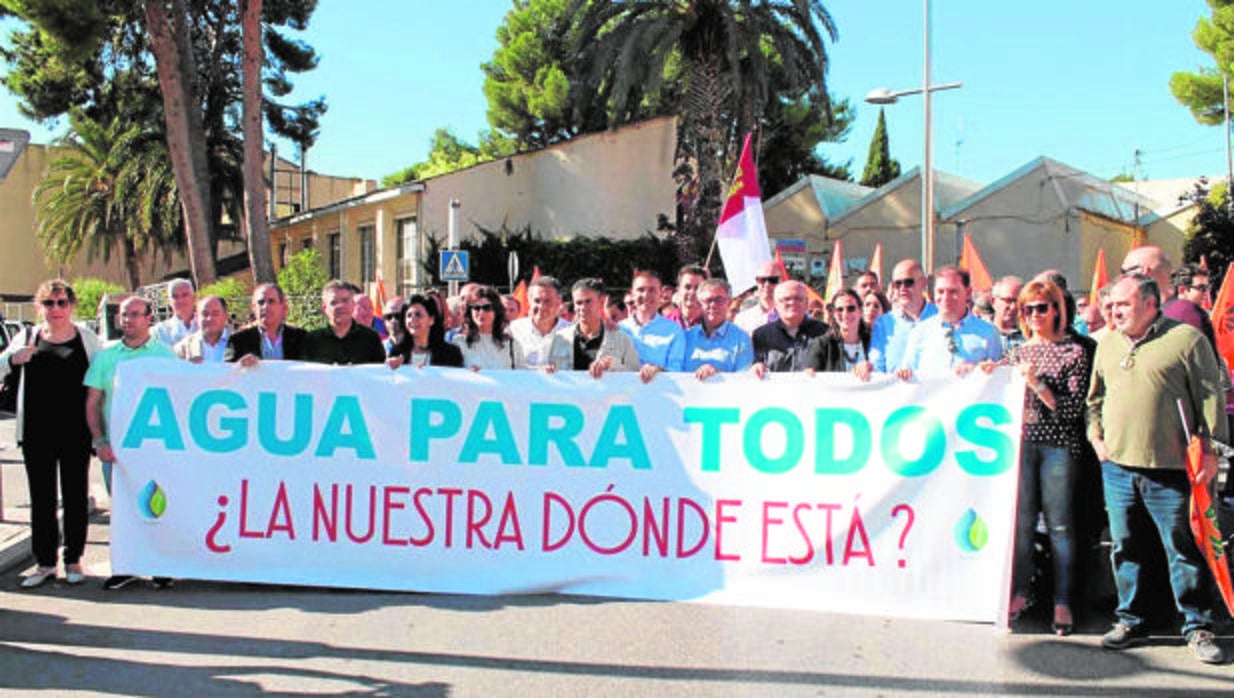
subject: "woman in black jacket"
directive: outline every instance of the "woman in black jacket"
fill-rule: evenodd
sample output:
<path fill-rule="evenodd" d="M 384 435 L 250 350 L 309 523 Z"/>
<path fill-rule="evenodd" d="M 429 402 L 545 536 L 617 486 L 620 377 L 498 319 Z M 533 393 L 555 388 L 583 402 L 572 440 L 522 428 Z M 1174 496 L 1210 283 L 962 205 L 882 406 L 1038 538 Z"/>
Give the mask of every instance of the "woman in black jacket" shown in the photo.
<path fill-rule="evenodd" d="M 429 366 L 462 368 L 464 364 L 461 350 L 456 346 L 446 342 L 443 319 L 438 304 L 427 296 L 418 294 L 410 297 L 405 304 L 405 321 L 406 333 L 404 341 L 390 349 L 390 357 L 387 362 L 393 369 L 406 364 L 419 368 Z"/>

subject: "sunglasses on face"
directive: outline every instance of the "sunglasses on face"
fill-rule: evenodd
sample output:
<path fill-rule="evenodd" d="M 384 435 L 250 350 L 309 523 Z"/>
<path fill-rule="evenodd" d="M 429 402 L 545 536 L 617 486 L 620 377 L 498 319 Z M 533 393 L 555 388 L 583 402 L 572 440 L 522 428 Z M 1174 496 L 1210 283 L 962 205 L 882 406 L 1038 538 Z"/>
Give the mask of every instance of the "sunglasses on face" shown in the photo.
<path fill-rule="evenodd" d="M 1027 315 L 1047 315 L 1053 306 L 1049 303 L 1034 303 L 1032 304 L 1025 304 L 1021 307 L 1023 312 Z"/>
<path fill-rule="evenodd" d="M 263 298 L 256 301 L 255 304 L 259 306 L 273 305 L 279 303 L 279 299 L 275 298 Z"/>
<path fill-rule="evenodd" d="M 769 284 L 776 284 L 780 281 L 778 276 L 768 276 L 766 277 L 756 277 L 756 282 L 758 285 Z"/>
<path fill-rule="evenodd" d="M 40 302 L 44 308 L 51 308 L 55 307 L 64 308 L 71 306 L 71 301 L 66 298 L 60 298 L 56 299 L 44 299 Z"/>
<path fill-rule="evenodd" d="M 488 312 L 493 310 L 493 306 L 490 304 L 476 304 L 467 306 L 471 312 Z"/>
<path fill-rule="evenodd" d="M 839 305 L 833 307 L 833 312 L 837 313 L 852 312 L 856 313 L 860 310 L 858 306 L 854 305 Z"/>
<path fill-rule="evenodd" d="M 911 278 L 905 279 L 895 279 L 892 283 L 893 288 L 899 289 L 900 288 L 913 288 L 915 285 L 915 279 Z"/>
<path fill-rule="evenodd" d="M 397 321 L 402 319 L 402 314 L 396 313 L 391 313 L 383 315 L 383 319 L 387 321 Z"/>
<path fill-rule="evenodd" d="M 1198 285 L 1194 285 L 1190 287 L 1192 290 L 1203 293 L 1208 292 L 1210 288 L 1210 286 L 1206 284 L 1200 284 Z"/>

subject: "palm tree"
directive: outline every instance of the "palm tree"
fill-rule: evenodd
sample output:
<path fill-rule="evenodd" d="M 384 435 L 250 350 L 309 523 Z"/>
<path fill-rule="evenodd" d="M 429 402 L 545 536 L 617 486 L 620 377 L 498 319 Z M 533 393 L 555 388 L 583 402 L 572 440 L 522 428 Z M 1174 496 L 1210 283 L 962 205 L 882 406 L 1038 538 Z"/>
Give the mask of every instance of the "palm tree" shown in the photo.
<path fill-rule="evenodd" d="M 666 76 L 679 69 L 685 83 L 680 109 L 677 158 L 682 164 L 692 164 L 698 195 L 684 207 L 681 229 L 682 263 L 702 258 L 715 227 L 722 201 L 724 171 L 729 171 L 742 135 L 761 124 L 774 100 L 808 98 L 818 101 L 829 111 L 825 78 L 828 60 L 824 38 L 837 39 L 836 25 L 820 0 L 575 0 L 574 11 L 580 19 L 574 42 L 579 51 L 580 100 L 595 95 L 607 103 L 610 125 L 622 124 L 639 110 L 649 95 L 658 94 Z"/>
<path fill-rule="evenodd" d="M 158 138 L 117 118 L 103 125 L 76 111 L 70 114 L 70 133 L 55 144 L 62 152 L 50 165 L 47 177 L 34 189 L 37 223 L 36 232 L 49 259 L 60 265 L 68 262 L 84 249 L 88 261 L 108 261 L 119 248 L 131 289 L 141 286 L 140 264 L 148 251 L 167 253 L 183 245 L 179 200 L 165 150 Z"/>

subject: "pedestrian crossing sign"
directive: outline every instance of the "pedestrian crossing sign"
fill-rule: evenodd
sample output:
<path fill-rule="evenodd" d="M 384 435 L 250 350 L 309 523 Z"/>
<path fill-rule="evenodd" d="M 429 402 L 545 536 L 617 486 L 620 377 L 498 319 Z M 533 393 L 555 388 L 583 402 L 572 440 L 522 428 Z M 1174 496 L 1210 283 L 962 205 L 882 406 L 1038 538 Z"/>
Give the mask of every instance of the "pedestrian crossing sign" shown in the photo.
<path fill-rule="evenodd" d="M 469 252 L 460 250 L 440 250 L 439 276 L 442 281 L 459 281 L 464 282 L 469 281 Z"/>

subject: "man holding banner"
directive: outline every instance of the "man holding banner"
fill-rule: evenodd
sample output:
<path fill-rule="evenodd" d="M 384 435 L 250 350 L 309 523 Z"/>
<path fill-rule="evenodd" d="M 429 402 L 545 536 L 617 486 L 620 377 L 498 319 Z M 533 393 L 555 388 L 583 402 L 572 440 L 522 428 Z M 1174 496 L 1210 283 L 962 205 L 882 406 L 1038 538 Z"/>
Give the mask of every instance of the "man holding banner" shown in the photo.
<path fill-rule="evenodd" d="M 1118 593 L 1117 622 L 1102 638 L 1102 647 L 1118 650 L 1132 646 L 1145 637 L 1140 596 L 1144 564 L 1151 558 L 1149 531 L 1155 530 L 1166 555 L 1176 606 L 1185 618 L 1181 629 L 1194 655 L 1204 663 L 1222 663 L 1225 655 L 1215 641 L 1207 569 L 1189 527 L 1190 485 L 1185 467 L 1189 431 L 1224 441 L 1227 437 L 1224 395 L 1219 385 L 1219 369 L 1212 348 L 1199 331 L 1162 315 L 1158 283 L 1145 273 L 1131 273 L 1119 280 L 1111 291 L 1115 328 L 1098 343 L 1088 402 L 1088 436 L 1102 464 L 1103 483 L 1112 544 L 1111 559 Z M 1217 473 L 1217 462 L 1210 446 L 1197 481 L 1206 485 Z"/>

